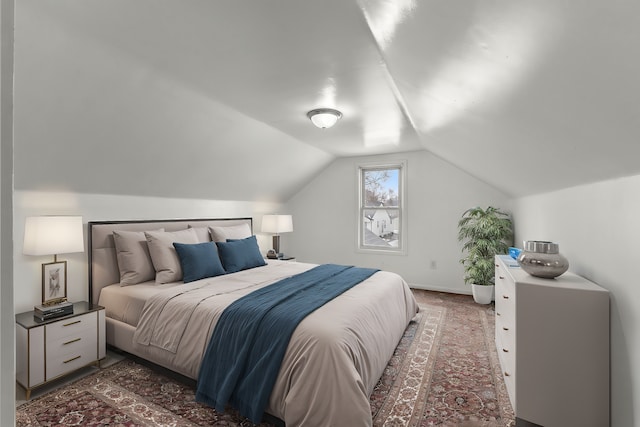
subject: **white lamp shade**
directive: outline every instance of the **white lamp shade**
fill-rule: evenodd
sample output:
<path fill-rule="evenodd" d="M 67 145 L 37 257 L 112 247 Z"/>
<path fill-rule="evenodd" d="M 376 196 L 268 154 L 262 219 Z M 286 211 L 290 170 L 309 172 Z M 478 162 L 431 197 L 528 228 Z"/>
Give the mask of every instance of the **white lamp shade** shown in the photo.
<path fill-rule="evenodd" d="M 26 217 L 23 251 L 24 255 L 54 255 L 66 253 L 84 252 L 83 225 L 81 216 L 38 216 L 38 217 Z"/>
<path fill-rule="evenodd" d="M 264 215 L 262 221 L 262 232 L 279 234 L 285 232 L 293 232 L 292 215 Z"/>

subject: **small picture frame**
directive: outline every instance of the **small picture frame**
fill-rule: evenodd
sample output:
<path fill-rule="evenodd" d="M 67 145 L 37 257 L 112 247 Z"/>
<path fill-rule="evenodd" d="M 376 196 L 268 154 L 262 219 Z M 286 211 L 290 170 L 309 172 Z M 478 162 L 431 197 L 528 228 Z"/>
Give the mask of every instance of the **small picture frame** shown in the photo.
<path fill-rule="evenodd" d="M 42 305 L 51 305 L 67 301 L 67 261 L 58 261 L 56 262 L 42 264 Z"/>

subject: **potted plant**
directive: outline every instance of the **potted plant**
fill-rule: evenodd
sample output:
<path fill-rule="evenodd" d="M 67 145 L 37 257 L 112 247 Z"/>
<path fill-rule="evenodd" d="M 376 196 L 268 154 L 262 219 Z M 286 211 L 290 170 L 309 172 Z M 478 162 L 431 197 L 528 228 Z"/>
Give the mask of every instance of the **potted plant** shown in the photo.
<path fill-rule="evenodd" d="M 471 284 L 474 300 L 481 304 L 489 304 L 492 298 L 495 279 L 494 256 L 498 254 L 506 254 L 513 240 L 513 233 L 512 222 L 509 215 L 496 208 L 489 206 L 486 210 L 476 206 L 464 212 L 458 223 L 458 240 L 463 243 L 462 252 L 467 255 L 459 261 L 464 265 L 465 272 L 464 281 Z"/>

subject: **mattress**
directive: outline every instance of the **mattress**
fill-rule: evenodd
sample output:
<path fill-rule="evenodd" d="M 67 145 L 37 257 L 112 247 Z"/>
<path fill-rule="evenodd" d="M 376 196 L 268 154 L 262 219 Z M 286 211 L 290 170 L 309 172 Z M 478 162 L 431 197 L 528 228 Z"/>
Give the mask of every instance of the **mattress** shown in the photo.
<path fill-rule="evenodd" d="M 104 287 L 101 292 L 98 304 L 105 307 L 105 311 L 106 317 L 123 322 L 135 327 L 138 323 L 141 314 L 147 299 L 154 295 L 164 288 L 170 287 L 174 284 L 157 285 L 152 281 L 130 286 L 122 286 L 119 284 L 114 284 Z"/>
<path fill-rule="evenodd" d="M 103 287 L 99 298 L 98 304 L 105 307 L 106 318 L 114 319 L 132 326 L 137 326 L 146 303 L 153 296 L 164 291 L 185 285 L 182 281 L 158 285 L 154 280 L 138 284 L 125 286 L 118 283 Z M 257 270 L 253 269 L 248 271 L 238 273 L 232 275 L 219 276 L 202 280 L 186 286 L 194 287 L 210 282 L 221 286 L 225 283 L 232 283 L 233 287 L 243 288 L 249 286 L 246 293 L 256 285 L 253 281 L 254 274 Z M 272 283 L 281 275 L 277 273 L 273 277 L 269 276 L 258 278 L 259 282 L 265 284 Z M 313 266 L 309 264 L 298 264 L 296 271 L 302 272 Z M 268 263 L 273 267 L 284 263 L 293 264 L 287 261 L 269 260 Z"/>

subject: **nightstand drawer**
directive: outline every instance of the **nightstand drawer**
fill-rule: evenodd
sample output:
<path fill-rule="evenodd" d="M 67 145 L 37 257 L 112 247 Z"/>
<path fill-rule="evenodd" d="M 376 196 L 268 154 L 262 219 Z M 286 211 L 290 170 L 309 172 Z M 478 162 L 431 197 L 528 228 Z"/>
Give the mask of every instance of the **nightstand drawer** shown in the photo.
<path fill-rule="evenodd" d="M 67 352 L 55 354 L 47 354 L 46 367 L 46 381 L 67 373 L 94 362 L 97 360 L 97 341 L 94 335 L 93 340 L 85 341 L 82 346 L 77 342 L 73 343 L 71 348 Z"/>
<path fill-rule="evenodd" d="M 46 357 L 47 363 L 54 358 L 63 358 L 73 353 L 76 353 L 85 348 L 90 348 L 95 353 L 97 352 L 97 334 L 95 329 L 85 329 L 68 336 L 51 342 L 47 336 Z M 94 360 L 96 357 L 96 353 L 94 355 Z"/>
<path fill-rule="evenodd" d="M 66 319 L 46 325 L 46 336 L 47 346 L 54 345 L 59 341 L 62 341 L 69 337 L 72 337 L 84 331 L 90 331 L 96 336 L 98 327 L 97 318 L 97 312 L 92 312 L 82 315 Z"/>

